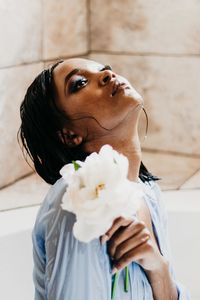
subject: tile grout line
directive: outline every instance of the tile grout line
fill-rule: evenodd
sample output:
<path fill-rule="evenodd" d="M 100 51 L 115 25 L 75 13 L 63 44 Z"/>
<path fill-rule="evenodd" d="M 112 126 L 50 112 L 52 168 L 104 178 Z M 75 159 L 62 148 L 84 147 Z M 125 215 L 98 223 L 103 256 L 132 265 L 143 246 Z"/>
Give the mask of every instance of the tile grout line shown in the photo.
<path fill-rule="evenodd" d="M 89 55 L 90 53 L 89 51 L 85 51 L 87 52 L 78 53 L 74 55 L 58 56 L 46 59 L 37 60 L 33 61 L 27 62 L 11 65 L 9 67 L 9 65 L 1 67 L 0 66 L 0 70 L 4 70 L 14 68 L 26 66 L 37 64 L 43 63 L 44 64 L 52 61 L 56 61 L 62 59 L 74 58 L 78 56 L 79 57 L 83 57 Z"/>
<path fill-rule="evenodd" d="M 200 58 L 200 53 L 168 53 L 150 52 L 136 52 L 124 51 L 106 50 L 97 50 L 93 49 L 91 52 L 95 54 L 103 54 L 114 55 L 118 55 L 139 56 L 156 57 L 167 57 L 174 58 L 174 57 L 183 58 L 181 57 L 186 58 L 195 57 Z"/>
<path fill-rule="evenodd" d="M 90 54 L 91 48 L 91 4 L 90 0 L 86 0 L 87 16 L 87 28 L 88 26 L 87 30 L 88 30 L 87 34 L 88 50 L 87 48 L 88 52 L 88 56 Z"/>
<path fill-rule="evenodd" d="M 189 55 L 183 54 L 171 54 L 151 53 L 141 53 L 121 52 L 105 51 L 100 51 L 88 49 L 86 52 L 78 53 L 74 55 L 68 55 L 53 57 L 51 58 L 32 61 L 14 64 L 12 65 L 8 65 L 0 67 L 0 70 L 9 69 L 9 68 L 18 67 L 35 64 L 44 63 L 51 61 L 63 59 L 72 58 L 79 56 L 80 57 L 94 54 L 105 55 L 103 54 L 110 55 L 114 55 L 119 56 L 117 55 L 126 56 L 149 57 L 155 57 L 160 58 L 158 57 L 163 57 L 176 58 L 174 57 L 183 58 L 190 58 L 195 57 L 200 58 L 200 55 L 198 54 L 187 54 Z"/>
<path fill-rule="evenodd" d="M 163 150 L 153 149 L 147 148 L 143 148 L 142 151 L 148 153 L 148 152 L 150 153 L 159 154 L 163 154 L 175 156 L 185 157 L 189 158 L 200 159 L 200 155 L 198 154 L 183 153 L 174 151 Z"/>
<path fill-rule="evenodd" d="M 31 172 L 29 173 L 28 173 L 24 175 L 9 183 L 5 185 L 0 188 L 0 192 L 5 189 L 10 187 L 11 186 L 24 179 L 31 176 L 31 175 L 35 174 L 35 172 Z"/>
<path fill-rule="evenodd" d="M 43 203 L 42 202 L 40 203 L 30 205 L 26 205 L 22 206 L 14 207 L 6 209 L 0 209 L 0 213 L 10 211 L 22 209 L 26 208 L 30 208 L 34 207 L 39 206 Z"/>
<path fill-rule="evenodd" d="M 44 0 L 41 0 L 42 10 L 42 15 L 41 26 L 42 24 L 41 33 L 42 38 L 41 43 L 41 60 L 43 60 L 44 56 L 44 31 L 45 33 L 44 26 L 45 22 L 44 21 L 44 7 L 45 5 Z M 43 69 L 44 67 L 44 61 L 43 63 Z"/>
<path fill-rule="evenodd" d="M 198 170 L 194 170 L 196 171 L 186 179 L 184 181 L 177 189 L 177 190 L 181 190 L 182 185 L 183 186 L 189 179 L 190 181 L 190 177 L 191 178 L 197 174 L 200 170 L 200 168 L 196 169 Z M 187 190 L 194 190 L 194 188 L 190 189 Z M 187 189 L 182 189 L 182 190 L 186 190 Z M 199 189 L 198 187 L 197 189 Z"/>

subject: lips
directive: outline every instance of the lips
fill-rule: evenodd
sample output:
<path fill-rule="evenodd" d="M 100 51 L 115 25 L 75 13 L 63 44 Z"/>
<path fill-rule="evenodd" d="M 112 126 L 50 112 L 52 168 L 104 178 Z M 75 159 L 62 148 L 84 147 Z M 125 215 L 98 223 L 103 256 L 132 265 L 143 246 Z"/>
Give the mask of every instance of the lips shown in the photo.
<path fill-rule="evenodd" d="M 111 97 L 112 95 L 112 97 L 116 95 L 115 94 L 120 90 L 124 90 L 122 89 L 126 88 L 126 84 L 121 82 L 121 83 L 117 81 L 116 80 L 113 84 L 112 89 Z"/>
<path fill-rule="evenodd" d="M 112 92 L 111 95 L 112 97 L 116 94 L 119 87 L 119 83 L 115 81 L 112 88 Z"/>

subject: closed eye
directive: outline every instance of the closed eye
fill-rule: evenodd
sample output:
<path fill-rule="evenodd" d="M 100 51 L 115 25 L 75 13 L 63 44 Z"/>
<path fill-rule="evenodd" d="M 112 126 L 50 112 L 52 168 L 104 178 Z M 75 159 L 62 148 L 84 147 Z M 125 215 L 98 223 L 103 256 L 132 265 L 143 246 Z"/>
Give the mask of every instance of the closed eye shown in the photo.
<path fill-rule="evenodd" d="M 72 81 L 71 82 L 69 86 L 69 93 L 75 93 L 82 88 L 88 83 L 88 79 L 83 76 L 80 76 L 79 74 L 78 78 Z M 101 69 L 99 70 L 101 71 L 108 70 L 112 70 L 112 67 L 110 65 L 106 65 Z"/>
<path fill-rule="evenodd" d="M 78 76 L 78 78 L 72 81 L 71 82 L 69 86 L 69 91 L 70 93 L 74 93 L 81 89 L 82 88 L 87 84 L 88 80 L 88 79 L 83 76 Z"/>

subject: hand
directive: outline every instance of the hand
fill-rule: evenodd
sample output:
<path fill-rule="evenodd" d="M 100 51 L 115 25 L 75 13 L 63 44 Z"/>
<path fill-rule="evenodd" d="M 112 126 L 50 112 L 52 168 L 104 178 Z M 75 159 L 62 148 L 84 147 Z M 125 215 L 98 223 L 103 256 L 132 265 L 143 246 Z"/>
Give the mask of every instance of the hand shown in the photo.
<path fill-rule="evenodd" d="M 149 229 L 143 221 L 139 221 L 137 218 L 133 219 L 127 219 L 120 217 L 115 219 L 112 226 L 105 234 L 101 239 L 104 243 L 108 239 L 108 252 L 110 256 L 114 259 L 114 263 L 115 271 L 122 269 L 126 266 L 131 262 L 134 261 L 141 265 L 145 270 L 157 270 L 161 268 L 163 260 L 163 258 L 158 249 L 154 235 L 152 238 L 151 230 L 153 233 L 153 230 Z"/>

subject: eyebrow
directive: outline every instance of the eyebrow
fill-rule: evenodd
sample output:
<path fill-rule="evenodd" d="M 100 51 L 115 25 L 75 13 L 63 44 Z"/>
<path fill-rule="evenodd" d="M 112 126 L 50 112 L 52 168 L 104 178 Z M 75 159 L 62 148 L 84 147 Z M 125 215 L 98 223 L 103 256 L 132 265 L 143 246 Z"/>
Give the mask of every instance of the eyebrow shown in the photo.
<path fill-rule="evenodd" d="M 72 76 L 80 71 L 80 69 L 76 69 L 78 68 L 74 69 L 65 76 L 64 81 L 64 93 L 66 96 L 66 87 L 67 83 Z"/>

